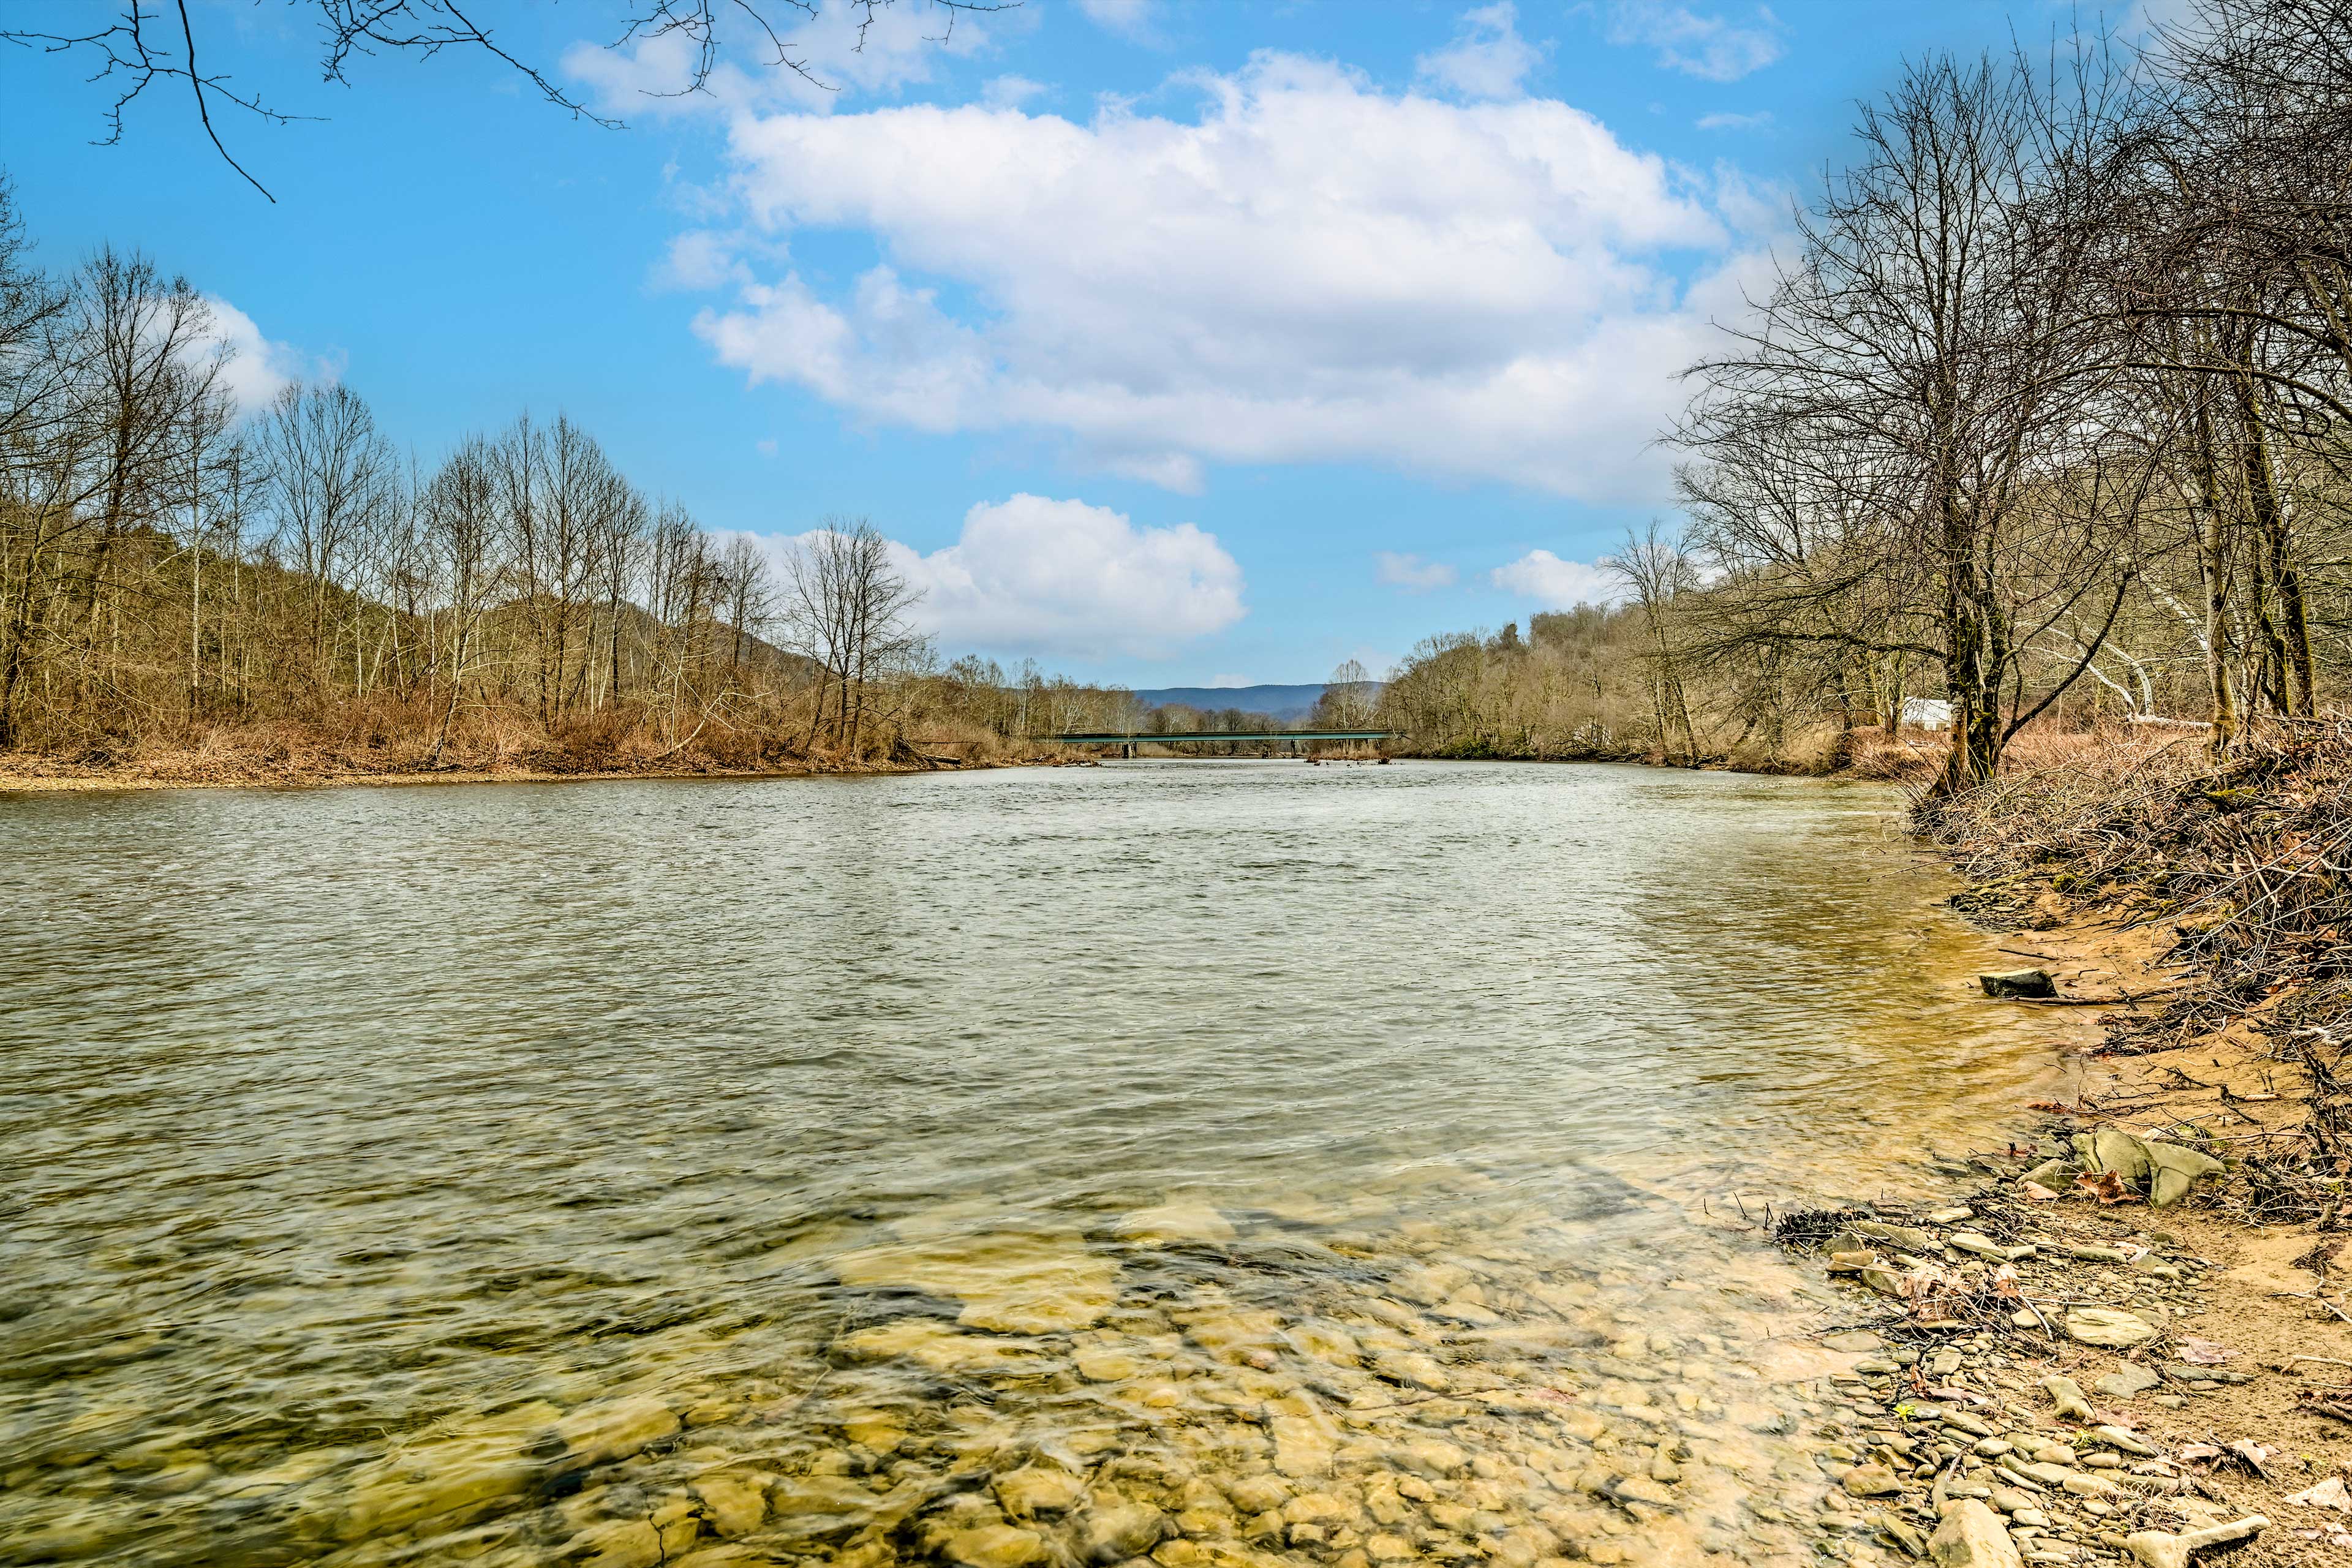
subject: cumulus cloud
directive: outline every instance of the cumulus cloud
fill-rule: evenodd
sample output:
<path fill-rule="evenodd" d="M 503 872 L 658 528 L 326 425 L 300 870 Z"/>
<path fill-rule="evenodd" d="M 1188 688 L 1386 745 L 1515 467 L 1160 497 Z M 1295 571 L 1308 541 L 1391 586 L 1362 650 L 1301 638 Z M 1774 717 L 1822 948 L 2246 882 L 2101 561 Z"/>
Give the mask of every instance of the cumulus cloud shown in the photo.
<path fill-rule="evenodd" d="M 1549 550 L 1538 549 L 1490 573 L 1494 586 L 1532 600 L 1549 609 L 1567 609 L 1580 604 L 1610 604 L 1623 595 L 1623 586 L 1614 574 L 1601 565 L 1563 559 Z"/>
<path fill-rule="evenodd" d="M 250 416 L 264 407 L 288 385 L 305 380 L 329 382 L 338 380 L 341 367 L 332 359 L 306 356 L 289 343 L 266 339 L 257 323 L 247 313 L 219 296 L 205 296 L 213 321 L 203 353 L 220 355 L 220 382 L 235 402 L 239 416 Z"/>
<path fill-rule="evenodd" d="M 752 380 L 804 386 L 866 420 L 935 432 L 1020 429 L 1059 434 L 1093 465 L 1188 491 L 1200 486 L 1202 462 L 1377 461 L 1428 472 L 1509 480 L 1588 500 L 1656 500 L 1665 462 L 1648 444 L 1681 398 L 1672 378 L 1706 340 L 1708 315 L 1739 310 L 1739 281 L 1757 253 L 1725 225 L 1714 186 L 1622 145 L 1594 118 L 1556 100 L 1465 104 L 1384 92 L 1333 64 L 1264 53 L 1235 76 L 1199 78 L 1206 98 L 1194 117 L 1157 117 L 1110 106 L 1085 123 L 1005 108 L 907 106 L 858 113 L 744 115 L 732 127 L 733 184 L 746 224 L 770 237 L 830 227 L 875 235 L 883 260 L 844 287 L 771 269 L 696 319 L 718 359 Z"/>
<path fill-rule="evenodd" d="M 1187 644 L 1231 626 L 1245 614 L 1244 572 L 1213 535 L 1188 522 L 1167 527 L 1138 526 L 1125 513 L 1081 501 L 1016 493 L 1005 500 L 971 506 L 955 542 L 925 554 L 894 540 L 889 546 L 892 563 L 922 596 L 914 613 L 918 623 L 947 649 L 1086 658 L 1171 657 Z M 800 536 L 753 536 L 780 565 Z"/>
<path fill-rule="evenodd" d="M 1417 58 L 1417 77 L 1473 99 L 1507 99 L 1519 96 L 1524 79 L 1540 61 L 1542 51 L 1521 37 L 1516 29 L 1516 9 L 1507 0 L 1465 12 L 1454 39 L 1446 47 Z"/>
<path fill-rule="evenodd" d="M 1414 554 L 1388 552 L 1380 552 L 1374 556 L 1379 582 L 1419 592 L 1429 591 L 1452 585 L 1456 580 L 1456 569 L 1448 563 L 1428 562 Z"/>
<path fill-rule="evenodd" d="M 1754 24 L 1736 24 L 1720 15 L 1696 13 L 1685 6 L 1658 0 L 1613 0 L 1606 13 L 1605 34 L 1611 44 L 1654 48 L 1658 66 L 1712 81 L 1733 81 L 1775 62 L 1785 52 L 1777 20 L 1768 9 L 1759 6 Z"/>

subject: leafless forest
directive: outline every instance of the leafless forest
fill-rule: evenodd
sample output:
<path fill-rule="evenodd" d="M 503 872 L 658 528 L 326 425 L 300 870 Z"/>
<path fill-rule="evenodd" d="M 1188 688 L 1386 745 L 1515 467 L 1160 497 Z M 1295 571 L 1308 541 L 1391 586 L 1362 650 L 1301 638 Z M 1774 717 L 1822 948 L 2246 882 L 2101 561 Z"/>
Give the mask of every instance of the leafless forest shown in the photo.
<path fill-rule="evenodd" d="M 880 533 L 863 520 L 824 519 L 780 559 L 743 537 L 721 538 L 628 482 L 590 433 L 562 416 L 522 416 L 426 462 L 379 427 L 362 395 L 344 384 L 289 385 L 263 410 L 236 409 L 203 294 L 143 257 L 104 248 L 63 273 L 45 272 L 2 184 L 0 191 L 0 753 L 89 763 L 170 757 L 181 770 L 414 771 L 506 764 L 561 772 L 638 767 L 919 764 L 927 756 L 984 760 L 1024 748 L 1025 735 L 1125 721 L 1128 695 L 968 658 L 943 668 L 913 621 L 916 601 Z"/>
<path fill-rule="evenodd" d="M 1920 59 L 1857 118 L 1849 157 L 1804 205 L 1752 316 L 1688 374 L 1693 397 L 1676 431 L 1685 530 L 1630 539 L 1610 563 L 1626 587 L 1622 608 L 1536 617 L 1528 635 L 1440 637 L 1420 647 L 1383 694 L 1383 716 L 1433 749 L 1469 754 L 1727 756 L 1753 762 L 1840 762 L 1893 743 L 1906 706 L 1951 735 L 1912 734 L 1906 749 L 1931 749 L 1946 791 L 1990 777 L 2020 735 L 2121 721 L 2207 724 L 2217 753 L 2257 726 L 2305 721 L 2342 693 L 2352 652 L 2352 9 L 2336 0 L 2201 0 L 2189 18 L 2136 48 L 2102 39 L 2011 58 Z"/>

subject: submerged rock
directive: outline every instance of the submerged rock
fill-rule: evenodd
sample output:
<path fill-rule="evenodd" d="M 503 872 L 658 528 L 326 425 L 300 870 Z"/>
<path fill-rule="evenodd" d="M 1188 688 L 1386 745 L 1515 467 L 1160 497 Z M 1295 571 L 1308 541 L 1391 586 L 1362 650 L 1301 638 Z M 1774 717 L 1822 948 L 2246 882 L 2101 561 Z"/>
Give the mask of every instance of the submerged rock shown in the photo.
<path fill-rule="evenodd" d="M 1237 1235 L 1234 1226 L 1213 1205 L 1197 1202 L 1178 1202 L 1132 1212 L 1123 1216 L 1114 1228 L 1122 1239 L 1149 1243 L 1189 1243 L 1215 1244 L 1234 1240 Z"/>
<path fill-rule="evenodd" d="M 1108 1563 L 1149 1554 L 1170 1531 L 1171 1525 L 1162 1510 L 1142 1502 L 1115 1500 L 1099 1503 L 1087 1510 L 1077 1521 L 1076 1540 L 1079 1550 L 1087 1560 L 1096 1563 Z"/>
<path fill-rule="evenodd" d="M 966 1326 L 1008 1333 L 1044 1333 L 1091 1327 L 1108 1314 L 1117 1299 L 1118 1266 L 1110 1259 L 1093 1254 L 1076 1236 L 1048 1233 L 999 1232 L 956 1237 L 926 1238 L 910 1244 L 872 1247 L 842 1254 L 832 1260 L 838 1278 L 851 1287 L 894 1286 L 965 1302 L 959 1321 Z"/>
<path fill-rule="evenodd" d="M 2046 970 L 2031 968 L 2014 971 L 1985 973 L 1979 976 L 1979 983 L 1984 994 L 1990 997 L 2039 999 L 2054 997 L 2057 994 L 2054 981 Z"/>
<path fill-rule="evenodd" d="M 1006 1525 L 985 1525 L 951 1533 L 943 1543 L 943 1554 L 962 1568 L 1022 1568 L 1045 1560 L 1050 1555 L 1044 1538 L 1034 1531 Z"/>
<path fill-rule="evenodd" d="M 1033 1464 L 995 1477 L 992 1489 L 1008 1517 L 1023 1521 L 1040 1514 L 1065 1512 L 1076 1506 L 1085 1495 L 1086 1485 L 1080 1477 L 1053 1467 Z"/>
<path fill-rule="evenodd" d="M 703 1477 L 693 1483 L 692 1489 L 702 1503 L 715 1533 L 725 1539 L 744 1535 L 758 1528 L 766 1516 L 766 1499 L 757 1486 L 743 1479 L 724 1477 Z"/>

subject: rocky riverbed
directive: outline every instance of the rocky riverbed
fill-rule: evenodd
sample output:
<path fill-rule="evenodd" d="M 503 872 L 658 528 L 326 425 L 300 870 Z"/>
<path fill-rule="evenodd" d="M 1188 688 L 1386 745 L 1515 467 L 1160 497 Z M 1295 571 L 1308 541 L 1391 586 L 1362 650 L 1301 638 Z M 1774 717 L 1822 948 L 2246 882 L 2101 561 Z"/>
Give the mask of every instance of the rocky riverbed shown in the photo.
<path fill-rule="evenodd" d="M 1866 1358 L 1806 1342 L 1829 1298 L 1745 1233 L 1691 1226 L 1674 1205 L 1628 1192 L 1609 1214 L 1566 1221 L 1492 1186 L 1476 1226 L 1397 1218 L 1389 1202 L 1363 1196 L 1240 1213 L 1181 1200 L 1082 1229 L 1034 1226 L 975 1232 L 967 1214 L 913 1214 L 828 1258 L 838 1288 L 820 1331 L 749 1325 L 724 1345 L 649 1333 L 632 1377 L 608 1371 L 374 1444 L 307 1448 L 283 1431 L 154 1433 L 145 1412 L 96 1399 L 55 1408 L 40 1433 L 13 1433 L 0 1522 L 5 1559 L 352 1564 L 437 1561 L 651 1568 L 656 1564 L 941 1563 L 973 1568 L 1150 1561 L 1160 1568 L 1241 1568 L 1252 1564 L 1802 1563 L 1822 1552 L 1867 1563 L 1884 1551 L 1883 1506 L 1851 1502 L 1838 1485 L 1892 1416 Z"/>

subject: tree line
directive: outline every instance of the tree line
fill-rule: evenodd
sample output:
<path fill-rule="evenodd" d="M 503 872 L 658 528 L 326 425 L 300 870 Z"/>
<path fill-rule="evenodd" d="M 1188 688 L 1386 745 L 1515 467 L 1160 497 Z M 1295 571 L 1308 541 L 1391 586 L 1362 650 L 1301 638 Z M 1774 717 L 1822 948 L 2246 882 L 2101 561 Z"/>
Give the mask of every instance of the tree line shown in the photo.
<path fill-rule="evenodd" d="M 1801 208 L 1768 282 L 1690 376 L 1694 396 L 1675 430 L 1683 529 L 1630 539 L 1612 561 L 1625 589 L 1620 608 L 1538 619 L 1530 638 L 1454 637 L 1423 646 L 1387 689 L 1393 717 L 1432 748 L 1540 754 L 1641 751 L 1670 757 L 1850 743 L 1858 729 L 1891 733 L 1923 703 L 1950 734 L 1937 786 L 1948 793 L 1989 776 L 2025 727 L 2065 716 L 2194 721 L 2224 753 L 2254 724 L 2299 723 L 2340 692 L 2352 650 L 2352 6 L 2342 0 L 2196 0 L 2186 18 L 2133 48 L 2112 37 L 2066 40 L 2046 56 L 1927 57 L 1859 112 L 1849 157 Z"/>
<path fill-rule="evenodd" d="M 828 519 L 777 560 L 751 538 L 705 531 L 678 502 L 649 496 L 625 478 L 590 432 L 562 413 L 468 436 L 431 462 L 396 446 L 357 391 L 341 384 L 289 384 L 257 411 L 236 406 L 211 306 L 194 287 L 141 256 L 102 247 L 60 277 L 40 270 L 5 183 L 0 183 L 0 750 L 108 758 L 154 746 L 327 747 L 400 767 L 521 760 L 559 766 L 636 765 L 677 756 L 743 766 L 796 759 L 848 763 L 923 757 L 928 741 L 955 742 L 959 757 L 1020 743 L 1045 724 L 1073 726 L 1127 711 L 1128 694 L 966 660 L 941 668 L 915 618 L 917 598 L 882 535 L 865 519 Z"/>

